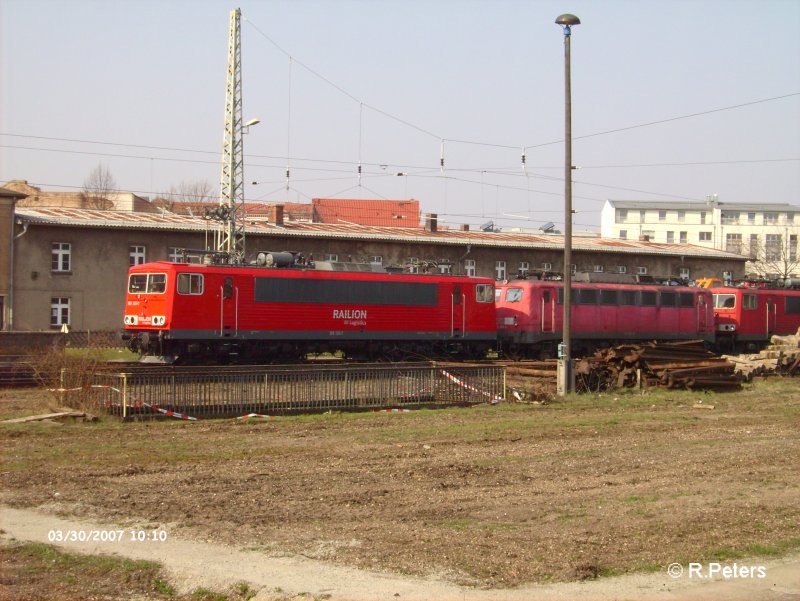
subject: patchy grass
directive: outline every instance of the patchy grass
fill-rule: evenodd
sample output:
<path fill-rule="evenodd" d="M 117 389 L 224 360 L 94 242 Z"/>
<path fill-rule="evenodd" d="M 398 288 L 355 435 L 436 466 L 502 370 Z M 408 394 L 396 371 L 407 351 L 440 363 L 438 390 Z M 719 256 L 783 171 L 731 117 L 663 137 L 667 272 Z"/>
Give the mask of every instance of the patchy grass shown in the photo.
<path fill-rule="evenodd" d="M 242 547 L 313 556 L 324 548 L 325 560 L 367 568 L 389 565 L 400 573 L 448 572 L 464 582 L 490 587 L 663 569 L 668 563 L 784 555 L 800 548 L 795 529 L 800 521 L 800 387 L 797 379 L 773 378 L 748 385 L 742 392 L 713 394 L 652 390 L 573 396 L 542 406 L 512 405 L 404 413 L 343 413 L 282 417 L 244 425 L 231 421 L 121 423 L 108 417 L 95 424 L 2 426 L 0 432 L 6 502 L 20 506 L 57 505 L 58 511 L 112 521 L 164 519 L 173 531 Z M 715 410 L 695 410 L 692 405 L 701 399 Z"/>

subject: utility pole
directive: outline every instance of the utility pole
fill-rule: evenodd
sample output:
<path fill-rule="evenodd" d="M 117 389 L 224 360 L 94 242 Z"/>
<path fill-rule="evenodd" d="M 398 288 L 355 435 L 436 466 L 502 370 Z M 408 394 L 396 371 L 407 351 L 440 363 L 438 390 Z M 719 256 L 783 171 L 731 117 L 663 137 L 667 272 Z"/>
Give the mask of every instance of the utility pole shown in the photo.
<path fill-rule="evenodd" d="M 245 248 L 244 213 L 243 138 L 242 104 L 241 44 L 240 23 L 242 11 L 238 8 L 230 12 L 225 111 L 220 186 L 220 206 L 211 216 L 219 221 L 215 237 L 216 251 L 227 253 L 229 263 L 243 263 Z"/>

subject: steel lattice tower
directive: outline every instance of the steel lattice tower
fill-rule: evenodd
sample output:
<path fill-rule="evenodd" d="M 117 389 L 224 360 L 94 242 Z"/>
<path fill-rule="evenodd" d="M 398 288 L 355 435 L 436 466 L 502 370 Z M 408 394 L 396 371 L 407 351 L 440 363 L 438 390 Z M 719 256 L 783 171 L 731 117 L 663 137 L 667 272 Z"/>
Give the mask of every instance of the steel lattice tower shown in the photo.
<path fill-rule="evenodd" d="M 241 46 L 240 24 L 241 11 L 238 7 L 230 12 L 225 111 L 220 188 L 220 206 L 216 214 L 220 220 L 215 237 L 216 250 L 227 253 L 231 263 L 243 263 L 245 248 L 244 211 L 243 140 L 242 105 Z"/>

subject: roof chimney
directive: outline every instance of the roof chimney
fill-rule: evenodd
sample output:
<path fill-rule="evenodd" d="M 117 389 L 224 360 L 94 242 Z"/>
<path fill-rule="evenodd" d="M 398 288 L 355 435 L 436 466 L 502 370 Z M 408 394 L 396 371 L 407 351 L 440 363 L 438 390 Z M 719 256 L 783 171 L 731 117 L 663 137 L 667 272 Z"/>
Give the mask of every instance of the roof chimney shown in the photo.
<path fill-rule="evenodd" d="M 436 232 L 438 225 L 438 215 L 434 213 L 427 213 L 425 221 L 425 230 L 429 232 Z"/>
<path fill-rule="evenodd" d="M 284 223 L 284 204 L 276 204 L 274 205 L 270 205 L 269 209 L 268 218 L 274 225 L 283 227 Z"/>
<path fill-rule="evenodd" d="M 461 230 L 459 231 L 463 231 L 465 232 L 470 231 L 470 227 L 469 224 L 461 224 L 459 229 Z"/>

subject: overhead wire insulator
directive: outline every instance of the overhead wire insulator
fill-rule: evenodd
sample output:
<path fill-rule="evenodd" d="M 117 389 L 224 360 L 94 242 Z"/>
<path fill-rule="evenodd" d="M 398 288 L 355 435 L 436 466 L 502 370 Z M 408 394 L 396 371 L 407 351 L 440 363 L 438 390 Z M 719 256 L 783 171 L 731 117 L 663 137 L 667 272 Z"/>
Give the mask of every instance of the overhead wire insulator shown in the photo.
<path fill-rule="evenodd" d="M 525 149 L 524 147 L 522 148 L 521 159 L 522 171 L 526 173 L 526 158 Z"/>
<path fill-rule="evenodd" d="M 440 171 L 443 175 L 444 173 L 445 162 L 444 155 L 444 142 L 445 142 L 442 138 L 441 142 L 440 153 Z"/>
<path fill-rule="evenodd" d="M 288 191 L 290 188 L 290 170 L 288 164 L 285 172 L 286 180 L 286 190 Z"/>
<path fill-rule="evenodd" d="M 357 169 L 358 177 L 358 185 L 361 186 L 362 170 L 362 164 L 359 162 Z"/>

